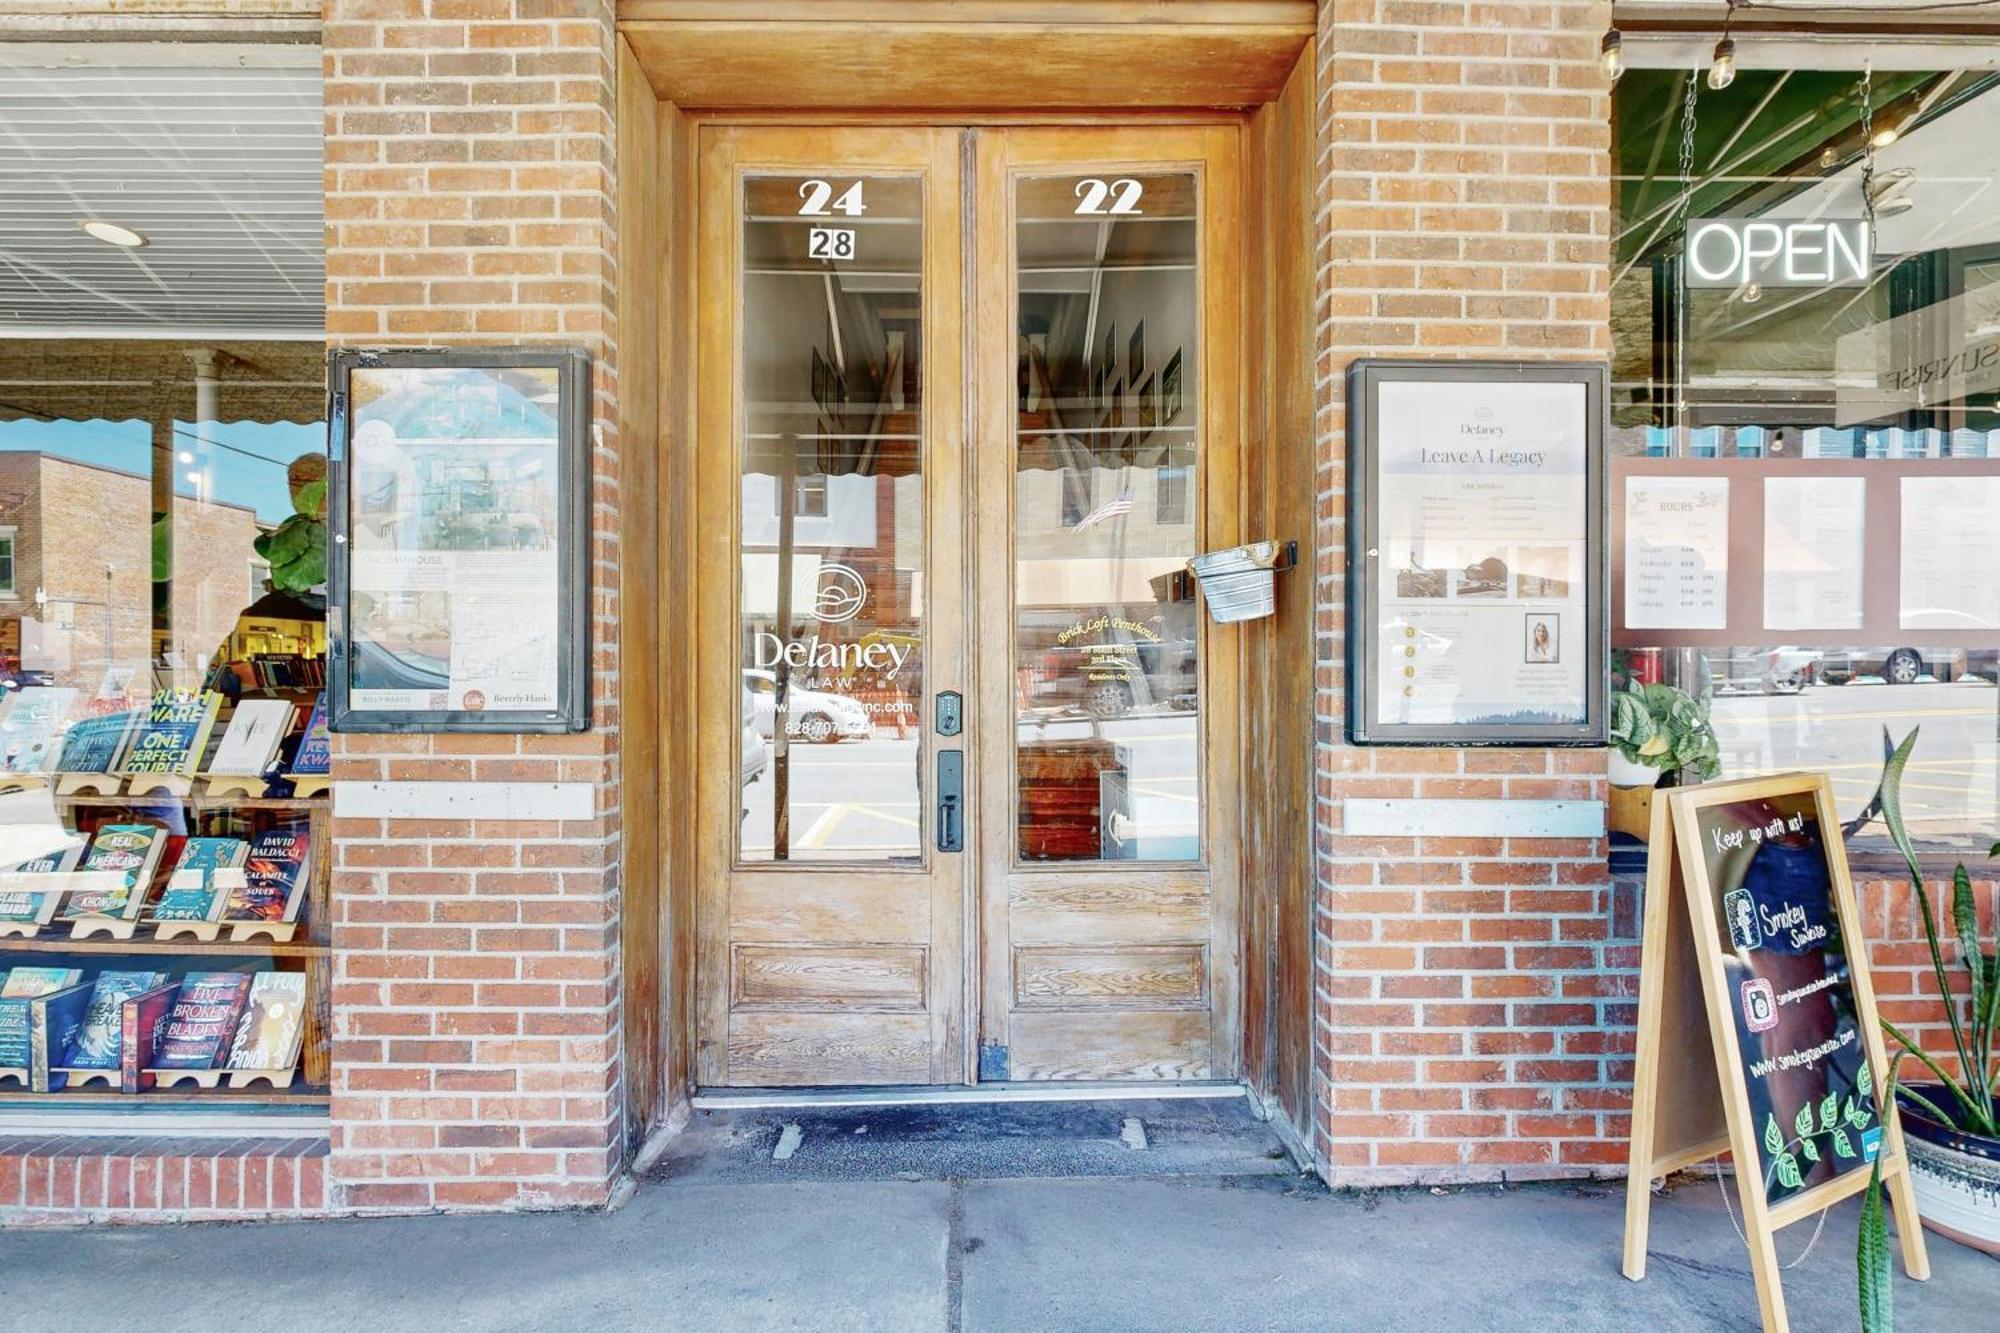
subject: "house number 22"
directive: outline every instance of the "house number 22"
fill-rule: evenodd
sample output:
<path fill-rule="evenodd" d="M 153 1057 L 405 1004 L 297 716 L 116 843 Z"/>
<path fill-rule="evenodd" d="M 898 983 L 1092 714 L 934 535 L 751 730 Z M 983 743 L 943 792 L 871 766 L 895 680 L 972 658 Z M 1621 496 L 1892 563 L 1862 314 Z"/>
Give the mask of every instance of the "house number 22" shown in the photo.
<path fill-rule="evenodd" d="M 1122 178 L 1108 182 L 1101 178 L 1085 178 L 1077 182 L 1074 192 L 1080 201 L 1074 210 L 1075 215 L 1135 215 L 1143 212 L 1138 205 L 1143 193 L 1142 183 L 1132 178 Z"/>

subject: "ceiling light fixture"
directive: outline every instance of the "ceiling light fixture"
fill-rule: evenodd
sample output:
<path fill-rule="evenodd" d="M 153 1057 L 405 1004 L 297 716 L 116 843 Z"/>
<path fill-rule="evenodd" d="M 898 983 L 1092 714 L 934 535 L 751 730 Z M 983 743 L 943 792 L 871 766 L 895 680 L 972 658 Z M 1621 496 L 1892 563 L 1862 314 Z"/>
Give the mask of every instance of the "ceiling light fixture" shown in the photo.
<path fill-rule="evenodd" d="M 1870 140 L 1872 146 L 1879 149 L 1888 147 L 1899 139 L 1901 134 L 1901 127 L 1893 124 L 1886 124 L 1874 132 Z"/>
<path fill-rule="evenodd" d="M 1622 35 L 1615 27 L 1608 30 L 1602 38 L 1600 50 L 1600 63 L 1603 74 L 1609 80 L 1616 81 L 1623 71 Z"/>
<path fill-rule="evenodd" d="M 79 223 L 80 229 L 94 238 L 105 243 L 123 248 L 139 248 L 148 244 L 148 238 L 137 231 L 112 223 L 94 219 L 87 219 Z"/>
<path fill-rule="evenodd" d="M 1736 45 L 1729 34 L 1738 0 L 1728 0 L 1728 9 L 1720 38 L 1713 51 L 1712 63 L 1707 75 L 1706 83 L 1711 90 L 1720 91 L 1727 88 L 1734 80 L 1736 73 Z"/>

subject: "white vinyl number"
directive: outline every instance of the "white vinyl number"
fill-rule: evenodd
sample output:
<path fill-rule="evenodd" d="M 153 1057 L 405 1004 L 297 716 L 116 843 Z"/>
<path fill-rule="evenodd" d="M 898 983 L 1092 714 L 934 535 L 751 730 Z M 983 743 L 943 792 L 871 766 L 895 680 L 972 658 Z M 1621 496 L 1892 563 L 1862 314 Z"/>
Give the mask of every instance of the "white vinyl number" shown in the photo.
<path fill-rule="evenodd" d="M 829 182 L 821 179 L 810 179 L 800 183 L 798 194 L 803 201 L 797 213 L 802 216 L 827 216 L 832 211 L 851 217 L 862 216 L 866 211 L 862 182 L 857 181 L 835 198 L 833 187 Z"/>
<path fill-rule="evenodd" d="M 1108 182 L 1100 178 L 1086 178 L 1078 181 L 1074 192 L 1080 201 L 1074 211 L 1078 215 L 1137 215 L 1144 211 L 1138 206 L 1143 193 L 1143 186 L 1137 179 L 1123 178 Z"/>
<path fill-rule="evenodd" d="M 856 232 L 851 229 L 811 227 L 808 236 L 808 258 L 846 261 L 856 257 Z"/>

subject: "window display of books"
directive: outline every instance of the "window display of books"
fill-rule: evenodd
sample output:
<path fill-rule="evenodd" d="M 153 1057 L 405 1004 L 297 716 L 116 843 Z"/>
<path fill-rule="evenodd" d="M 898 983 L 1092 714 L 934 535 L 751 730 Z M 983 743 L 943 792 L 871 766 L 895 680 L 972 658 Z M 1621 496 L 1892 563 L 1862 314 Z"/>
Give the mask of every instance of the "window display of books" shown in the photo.
<path fill-rule="evenodd" d="M 110 968 L 93 973 L 80 968 L 18 966 L 0 974 L 0 1091 L 73 1092 L 97 1088 L 130 1096 L 188 1083 L 199 1089 L 242 1089 L 262 1084 L 277 1092 L 291 1087 L 299 1071 L 308 1020 L 309 977 L 304 972 L 238 969 L 226 971 Z"/>

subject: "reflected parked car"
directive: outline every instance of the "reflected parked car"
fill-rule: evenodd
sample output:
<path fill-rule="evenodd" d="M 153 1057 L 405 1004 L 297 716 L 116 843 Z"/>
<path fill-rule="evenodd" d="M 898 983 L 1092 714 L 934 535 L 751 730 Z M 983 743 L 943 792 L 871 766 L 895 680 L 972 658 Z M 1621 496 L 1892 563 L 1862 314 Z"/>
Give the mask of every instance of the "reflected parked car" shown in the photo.
<path fill-rule="evenodd" d="M 1793 694 L 1817 680 L 1822 650 L 1789 646 L 1764 649 L 1721 649 L 1705 651 L 1702 656 L 1710 687 L 1718 694 L 1764 693 L 1769 694 Z"/>
<path fill-rule="evenodd" d="M 756 726 L 755 695 L 746 683 L 743 690 L 742 713 L 742 742 L 740 754 L 740 784 L 746 787 L 759 779 L 769 764 L 770 752 L 768 743 Z"/>
<path fill-rule="evenodd" d="M 1891 684 L 1911 684 L 1928 677 L 1941 681 L 1953 680 L 1966 672 L 1966 650 L 1901 646 L 1825 651 L 1818 665 L 1818 677 L 1830 684 L 1843 684 L 1866 678 L 1876 678 Z"/>
<path fill-rule="evenodd" d="M 813 743 L 831 743 L 850 738 L 864 739 L 872 735 L 872 722 L 867 709 L 860 702 L 842 695 L 803 687 L 794 683 L 789 688 L 787 737 Z M 755 668 L 742 670 L 746 695 L 745 716 L 762 738 L 772 736 L 775 728 L 777 680 L 774 672 Z"/>

